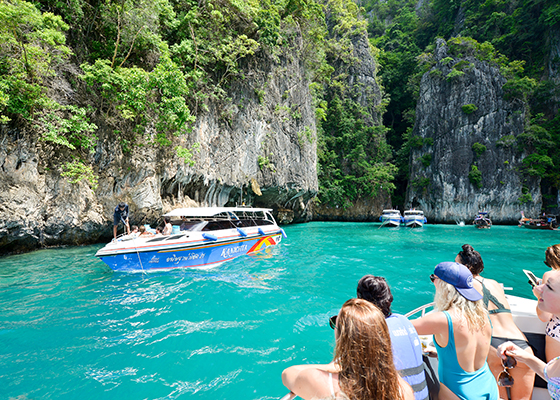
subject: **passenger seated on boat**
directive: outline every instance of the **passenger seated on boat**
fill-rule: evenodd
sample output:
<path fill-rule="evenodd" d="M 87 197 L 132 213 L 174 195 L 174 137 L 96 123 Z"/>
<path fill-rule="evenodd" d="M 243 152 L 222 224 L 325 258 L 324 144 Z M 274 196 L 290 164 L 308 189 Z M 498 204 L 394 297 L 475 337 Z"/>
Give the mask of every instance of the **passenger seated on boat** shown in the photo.
<path fill-rule="evenodd" d="M 154 234 L 146 230 L 146 227 L 143 225 L 142 225 L 138 228 L 139 234 L 139 236 L 154 236 Z"/>
<path fill-rule="evenodd" d="M 331 318 L 330 322 L 334 330 L 336 343 L 335 348 L 334 361 L 329 364 L 294 365 L 284 370 L 282 374 L 282 382 L 289 390 L 305 400 L 328 398 L 348 398 L 354 400 L 414 400 L 413 390 L 399 375 L 394 365 L 389 332 L 383 313 L 375 306 L 369 302 L 361 299 L 350 299 L 344 303 L 338 315 Z"/>
<path fill-rule="evenodd" d="M 538 300 L 537 307 L 537 314 L 542 321 L 547 323 L 545 333 L 545 346 L 546 360 L 548 361 L 560 355 L 560 269 L 554 269 L 543 274 L 542 284 L 537 286 L 532 290 Z M 554 263 L 560 258 L 553 258 L 560 255 L 560 245 L 555 245 L 547 248 L 547 263 L 554 268 L 557 264 Z"/>
<path fill-rule="evenodd" d="M 488 310 L 489 316 L 492 326 L 492 339 L 487 361 L 491 371 L 497 380 L 503 369 L 501 358 L 497 356 L 496 350 L 500 344 L 510 341 L 515 343 L 520 347 L 533 354 L 526 337 L 514 322 L 509 304 L 501 284 L 494 280 L 484 278 L 480 275 L 484 269 L 484 264 L 479 252 L 475 251 L 472 246 L 465 244 L 456 257 L 455 261 L 468 267 L 473 276 L 473 285 L 478 292 L 482 294 L 484 307 Z M 526 365 L 523 364 L 509 371 L 515 382 L 510 390 L 511 400 L 524 399 L 529 399 L 532 393 L 535 376 L 534 372 Z M 508 398 L 506 387 L 499 387 L 500 397 L 504 399 Z"/>
<path fill-rule="evenodd" d="M 547 386 L 550 395 L 553 400 L 560 400 L 560 357 L 555 357 L 547 363 L 544 362 L 535 356 L 511 342 L 506 342 L 498 347 L 497 354 L 501 359 L 505 360 L 509 357 L 513 357 L 517 362 L 516 366 L 518 367 L 519 365 L 518 361 L 529 367 L 546 381 L 548 382 Z M 508 379 L 507 373 L 511 373 L 515 368 L 505 370 L 504 379 Z"/>
<path fill-rule="evenodd" d="M 455 262 L 443 262 L 438 264 L 430 278 L 435 286 L 436 292 L 434 300 L 436 312 L 430 313 L 412 321 L 419 335 L 434 335 L 434 342 L 438 355 L 438 373 L 441 386 L 438 399 L 458 398 L 465 400 L 474 400 L 479 399 L 498 400 L 498 388 L 494 377 L 486 361 L 490 345 L 492 330 L 487 311 L 482 302 L 482 296 L 472 285 L 473 276 L 468 268 Z"/>
<path fill-rule="evenodd" d="M 424 362 L 422 358 L 422 348 L 420 340 L 416 331 L 411 323 L 404 315 L 391 313 L 391 306 L 393 298 L 389 285 L 384 278 L 371 275 L 366 275 L 359 280 L 357 288 L 357 298 L 369 301 L 380 309 L 385 316 L 388 327 L 392 345 L 393 359 L 396 369 L 403 378 L 413 389 L 416 400 L 425 399 L 429 398 Z"/>
<path fill-rule="evenodd" d="M 158 225 L 160 226 L 157 226 L 155 230 L 156 230 L 156 235 L 161 235 L 164 229 L 164 226 L 162 225 Z"/>
<path fill-rule="evenodd" d="M 171 235 L 173 231 L 173 227 L 171 223 L 170 222 L 170 217 L 164 217 L 164 227 L 162 233 L 164 235 Z"/>

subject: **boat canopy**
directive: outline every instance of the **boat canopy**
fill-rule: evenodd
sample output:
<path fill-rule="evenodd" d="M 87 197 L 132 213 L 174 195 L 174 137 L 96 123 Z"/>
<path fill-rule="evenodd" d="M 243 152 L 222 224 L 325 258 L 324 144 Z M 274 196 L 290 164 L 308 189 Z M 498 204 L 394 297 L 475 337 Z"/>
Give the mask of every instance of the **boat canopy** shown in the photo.
<path fill-rule="evenodd" d="M 175 209 L 163 215 L 165 216 L 172 217 L 213 217 L 222 214 L 232 213 L 237 214 L 255 214 L 261 212 L 271 212 L 273 209 L 263 208 L 256 208 L 234 207 L 193 207 L 191 208 L 181 208 Z"/>

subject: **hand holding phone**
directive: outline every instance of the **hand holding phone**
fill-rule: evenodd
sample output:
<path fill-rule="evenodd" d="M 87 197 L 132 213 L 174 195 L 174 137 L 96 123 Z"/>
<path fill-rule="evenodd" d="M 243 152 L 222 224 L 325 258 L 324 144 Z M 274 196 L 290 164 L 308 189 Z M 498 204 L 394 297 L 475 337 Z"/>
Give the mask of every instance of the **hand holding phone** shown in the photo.
<path fill-rule="evenodd" d="M 541 280 L 534 275 L 531 271 L 527 270 L 523 270 L 523 271 L 529 279 L 529 281 L 528 283 L 533 287 L 534 287 L 540 284 Z"/>

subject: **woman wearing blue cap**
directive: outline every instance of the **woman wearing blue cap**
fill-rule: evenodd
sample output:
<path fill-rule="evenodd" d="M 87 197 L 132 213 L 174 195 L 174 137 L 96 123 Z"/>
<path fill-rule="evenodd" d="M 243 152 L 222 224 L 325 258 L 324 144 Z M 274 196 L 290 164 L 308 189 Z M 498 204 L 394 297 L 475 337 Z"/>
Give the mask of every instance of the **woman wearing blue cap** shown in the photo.
<path fill-rule="evenodd" d="M 455 399 L 474 400 L 478 399 L 493 400 L 498 400 L 498 389 L 496 381 L 488 366 L 486 359 L 490 346 L 492 331 L 487 312 L 482 303 L 482 296 L 472 285 L 473 276 L 466 266 L 454 262 L 442 262 L 436 266 L 434 273 L 430 277 L 436 288 L 436 293 L 434 298 L 436 311 L 418 319 L 412 321 L 419 335 L 434 335 L 434 341 L 438 355 L 438 373 L 441 384 L 439 399 Z"/>

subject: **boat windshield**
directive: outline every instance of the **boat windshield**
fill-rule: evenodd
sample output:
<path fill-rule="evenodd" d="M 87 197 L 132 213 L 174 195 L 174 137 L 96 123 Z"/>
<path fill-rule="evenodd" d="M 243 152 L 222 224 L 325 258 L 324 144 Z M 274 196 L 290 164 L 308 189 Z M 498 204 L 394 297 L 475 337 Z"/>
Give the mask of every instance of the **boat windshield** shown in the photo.
<path fill-rule="evenodd" d="M 212 231 L 259 226 L 271 225 L 275 224 L 274 220 L 270 214 L 266 212 L 252 213 L 244 212 L 240 213 L 227 212 L 218 214 L 210 218 L 185 218 L 171 221 L 173 225 L 179 226 L 180 231 L 184 231 L 197 232 L 201 231 L 205 232 Z"/>

